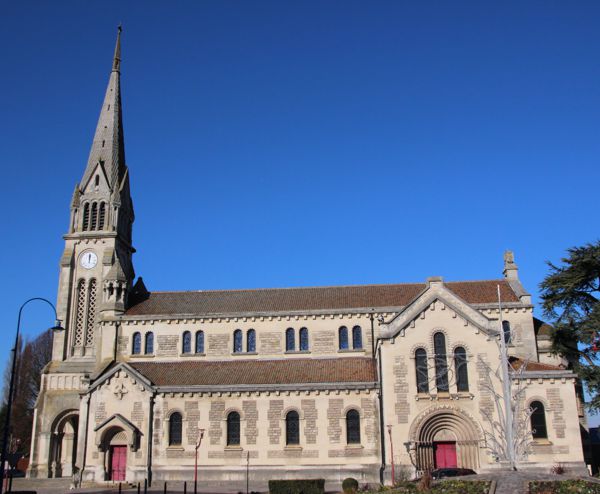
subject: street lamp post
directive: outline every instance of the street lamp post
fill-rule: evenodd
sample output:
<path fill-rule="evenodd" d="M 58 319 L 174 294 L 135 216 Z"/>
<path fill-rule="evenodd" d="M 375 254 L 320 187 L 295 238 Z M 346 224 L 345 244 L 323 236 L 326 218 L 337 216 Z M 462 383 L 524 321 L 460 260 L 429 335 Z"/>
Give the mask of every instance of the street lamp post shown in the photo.
<path fill-rule="evenodd" d="M 198 463 L 198 453 L 205 430 L 206 429 L 201 429 L 200 428 L 199 433 L 198 441 L 195 447 L 195 462 L 194 483 L 194 494 L 197 494 L 197 485 Z"/>
<path fill-rule="evenodd" d="M 392 425 L 387 425 L 387 428 L 390 440 L 390 444 L 391 464 L 392 488 L 395 484 L 395 474 L 394 455 L 393 450 L 392 429 Z"/>
<path fill-rule="evenodd" d="M 17 327 L 14 346 L 12 350 L 12 363 L 7 404 L 6 415 L 4 425 L 4 429 L 2 449 L 2 453 L 0 459 L 0 494 L 2 494 L 5 474 L 5 466 L 7 459 L 7 447 L 12 407 L 17 358 L 17 352 L 20 330 L 21 317 L 23 309 L 27 304 L 33 301 L 42 301 L 48 304 L 53 309 L 55 317 L 55 325 L 51 329 L 56 331 L 65 329 L 61 326 L 61 322 L 58 318 L 55 306 L 51 302 L 46 299 L 38 297 L 34 297 L 24 302 L 19 309 Z"/>

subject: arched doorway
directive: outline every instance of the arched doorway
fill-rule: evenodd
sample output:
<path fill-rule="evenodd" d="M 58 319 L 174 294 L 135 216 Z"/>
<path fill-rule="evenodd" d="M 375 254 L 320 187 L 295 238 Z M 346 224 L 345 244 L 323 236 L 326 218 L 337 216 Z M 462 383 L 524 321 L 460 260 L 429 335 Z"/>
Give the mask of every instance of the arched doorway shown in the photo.
<path fill-rule="evenodd" d="M 476 424 L 467 414 L 457 409 L 433 409 L 417 419 L 411 428 L 411 439 L 415 445 L 415 462 L 417 470 L 423 470 L 454 467 L 476 469 L 479 467 L 479 446 L 481 442 L 481 434 Z"/>
<path fill-rule="evenodd" d="M 49 476 L 55 478 L 72 476 L 75 472 L 75 464 L 77 456 L 78 424 L 78 413 L 74 410 L 65 411 L 55 419 L 51 432 L 49 463 Z"/>
<path fill-rule="evenodd" d="M 119 427 L 111 427 L 106 433 L 104 437 L 105 467 L 106 476 L 107 480 L 118 481 L 126 481 L 128 444 L 128 437 L 126 431 Z"/>

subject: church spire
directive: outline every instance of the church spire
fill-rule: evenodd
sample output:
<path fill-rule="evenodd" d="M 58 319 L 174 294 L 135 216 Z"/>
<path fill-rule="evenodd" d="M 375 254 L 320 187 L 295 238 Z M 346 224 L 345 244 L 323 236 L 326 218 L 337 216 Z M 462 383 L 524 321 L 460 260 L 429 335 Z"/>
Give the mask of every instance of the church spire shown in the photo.
<path fill-rule="evenodd" d="M 124 193 L 128 194 L 128 186 L 127 169 L 125 161 L 120 85 L 121 49 L 120 45 L 121 27 L 119 25 L 111 72 L 103 104 L 98 121 L 85 172 L 80 185 L 81 190 L 85 191 L 88 186 L 92 176 L 103 175 L 111 193 L 120 195 Z"/>

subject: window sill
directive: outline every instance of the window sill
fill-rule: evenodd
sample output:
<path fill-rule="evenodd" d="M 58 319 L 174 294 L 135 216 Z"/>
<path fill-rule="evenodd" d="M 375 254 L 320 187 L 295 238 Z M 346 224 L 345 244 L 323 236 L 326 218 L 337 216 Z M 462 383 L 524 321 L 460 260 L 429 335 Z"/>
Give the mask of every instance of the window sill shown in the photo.
<path fill-rule="evenodd" d="M 259 354 L 256 352 L 232 352 L 231 355 L 232 356 L 236 357 L 237 356 L 255 356 Z"/>
<path fill-rule="evenodd" d="M 284 448 L 284 450 L 289 450 L 300 451 L 304 448 L 300 445 L 286 445 Z"/>
<path fill-rule="evenodd" d="M 366 350 L 363 348 L 359 348 L 361 349 L 338 349 L 338 353 L 366 353 Z"/>
<path fill-rule="evenodd" d="M 133 354 L 129 356 L 131 357 L 130 358 L 138 359 L 139 358 L 155 358 L 155 354 Z"/>
<path fill-rule="evenodd" d="M 347 444 L 345 447 L 345 449 L 349 450 L 353 450 L 364 449 L 364 446 L 361 444 Z"/>
<path fill-rule="evenodd" d="M 536 445 L 551 445 L 553 444 L 550 440 L 541 438 L 535 439 L 534 437 L 533 442 L 533 444 Z"/>
<path fill-rule="evenodd" d="M 415 401 L 424 400 L 429 400 L 434 401 L 443 400 L 441 401 L 450 400 L 463 400 L 467 399 L 471 400 L 475 399 L 473 393 L 467 392 L 452 393 L 446 392 L 442 392 L 438 393 L 419 393 L 415 395 Z"/>
<path fill-rule="evenodd" d="M 203 357 L 207 355 L 204 353 L 183 353 L 179 355 L 179 357 L 184 358 Z"/>
<path fill-rule="evenodd" d="M 243 449 L 241 446 L 237 445 L 228 445 L 223 448 L 227 451 L 243 451 Z"/>
<path fill-rule="evenodd" d="M 293 350 L 287 350 L 286 349 L 285 354 L 309 354 L 312 353 L 308 350 L 301 350 L 297 351 Z"/>
<path fill-rule="evenodd" d="M 167 449 L 169 451 L 184 451 L 185 449 L 183 446 L 179 445 L 174 445 L 172 446 L 167 446 L 166 450 Z"/>

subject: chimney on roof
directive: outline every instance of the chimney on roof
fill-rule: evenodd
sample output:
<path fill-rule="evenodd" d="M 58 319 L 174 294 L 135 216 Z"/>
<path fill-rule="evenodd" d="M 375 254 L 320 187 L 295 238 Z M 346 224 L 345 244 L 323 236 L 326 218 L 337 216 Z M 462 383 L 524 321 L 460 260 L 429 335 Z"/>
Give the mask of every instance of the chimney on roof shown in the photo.
<path fill-rule="evenodd" d="M 504 267 L 503 274 L 506 280 L 519 280 L 518 273 L 518 267 L 514 261 L 514 253 L 507 249 L 504 253 Z"/>

